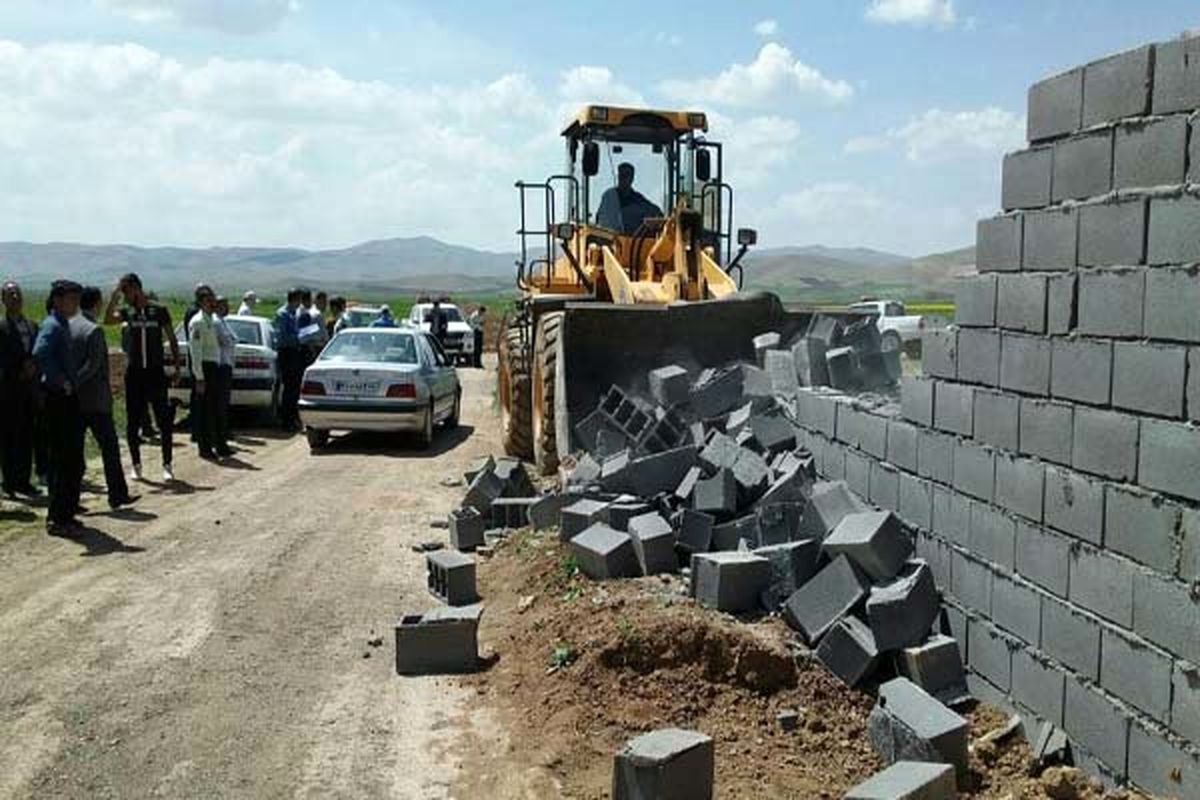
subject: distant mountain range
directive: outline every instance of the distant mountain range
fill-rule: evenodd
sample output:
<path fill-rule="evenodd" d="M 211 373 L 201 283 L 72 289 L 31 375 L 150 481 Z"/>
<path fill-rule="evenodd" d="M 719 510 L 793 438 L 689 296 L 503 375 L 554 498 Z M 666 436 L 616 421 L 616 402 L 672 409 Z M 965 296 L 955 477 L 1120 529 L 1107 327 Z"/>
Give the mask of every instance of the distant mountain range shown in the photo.
<path fill-rule="evenodd" d="M 401 294 L 427 292 L 490 294 L 514 291 L 515 254 L 484 251 L 445 243 L 430 237 L 379 239 L 342 249 L 310 250 L 295 248 L 223 247 L 199 248 L 11 242 L 0 244 L 0 276 L 11 277 L 34 286 L 65 275 L 107 288 L 124 272 L 138 272 L 146 285 L 161 291 L 182 291 L 201 281 L 242 290 L 276 291 L 297 284 L 356 294 Z M 952 276 L 974 271 L 974 247 L 915 259 L 866 248 L 841 248 L 814 246 L 757 249 L 745 259 L 746 288 L 774 290 L 786 299 L 814 298 L 827 302 L 845 302 L 863 294 L 890 293 L 935 298 L 947 295 Z"/>

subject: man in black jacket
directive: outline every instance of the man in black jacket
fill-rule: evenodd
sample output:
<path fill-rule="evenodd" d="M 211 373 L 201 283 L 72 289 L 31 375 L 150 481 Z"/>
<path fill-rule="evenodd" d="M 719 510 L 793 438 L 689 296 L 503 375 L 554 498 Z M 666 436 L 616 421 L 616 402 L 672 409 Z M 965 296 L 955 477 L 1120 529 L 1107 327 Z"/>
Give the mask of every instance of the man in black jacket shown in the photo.
<path fill-rule="evenodd" d="M 37 380 L 37 371 L 32 355 L 39 327 L 24 316 L 22 291 L 19 285 L 9 280 L 0 289 L 4 310 L 0 323 L 0 404 L 3 408 L 3 417 L 0 421 L 0 448 L 3 470 L 3 489 L 7 494 L 34 496 L 40 494 L 31 481 L 33 462 Z"/>

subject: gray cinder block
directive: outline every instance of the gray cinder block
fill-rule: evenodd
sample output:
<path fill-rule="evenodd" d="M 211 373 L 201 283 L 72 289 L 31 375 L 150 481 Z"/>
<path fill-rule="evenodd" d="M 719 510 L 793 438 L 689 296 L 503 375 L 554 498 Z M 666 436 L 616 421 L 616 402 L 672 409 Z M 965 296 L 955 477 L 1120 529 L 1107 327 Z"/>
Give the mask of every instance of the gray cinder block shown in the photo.
<path fill-rule="evenodd" d="M 628 534 L 615 530 L 603 523 L 596 522 L 570 540 L 569 547 L 572 554 L 577 560 L 581 572 L 594 580 L 602 580 L 636 576 L 641 573 L 636 553 L 631 538 Z"/>
<path fill-rule="evenodd" d="M 933 526 L 932 516 L 933 502 L 932 488 L 930 483 L 907 473 L 901 473 L 900 478 L 900 516 L 909 526 L 924 530 L 931 530 Z"/>
<path fill-rule="evenodd" d="M 1141 788 L 1158 796 L 1200 797 L 1200 758 L 1165 738 L 1161 732 L 1152 732 L 1135 722 L 1130 729 L 1128 752 L 1128 774 L 1131 781 Z"/>
<path fill-rule="evenodd" d="M 764 354 L 763 367 L 769 376 L 774 394 L 790 397 L 794 396 L 799 387 L 799 382 L 794 358 L 791 351 L 781 350 L 766 350 Z"/>
<path fill-rule="evenodd" d="M 1128 628 L 1133 628 L 1133 605 L 1134 575 L 1137 570 L 1132 563 L 1116 557 L 1104 551 L 1081 545 L 1073 551 L 1070 563 L 1070 576 L 1069 599 L 1074 603 L 1106 619 Z"/>
<path fill-rule="evenodd" d="M 845 481 L 819 482 L 813 485 L 810 501 L 801 517 L 800 526 L 800 535 L 805 538 L 811 538 L 822 541 L 838 526 L 847 515 L 865 511 L 869 509 L 862 500 L 851 492 Z"/>
<path fill-rule="evenodd" d="M 1015 453 L 1019 447 L 1019 397 L 985 389 L 976 389 L 974 396 L 974 438 L 983 443 Z"/>
<path fill-rule="evenodd" d="M 1047 290 L 1047 276 L 1030 274 L 998 275 L 996 323 L 1001 328 L 1030 333 L 1044 333 L 1046 328 Z M 962 348 L 961 338 L 968 332 L 964 331 L 960 333 L 960 351 Z M 967 362 L 965 355 L 959 362 Z M 960 363 L 960 374 L 964 364 Z"/>
<path fill-rule="evenodd" d="M 686 369 L 678 365 L 673 364 L 652 370 L 648 376 L 650 393 L 659 404 L 668 407 L 674 406 L 687 401 L 690 390 L 690 378 Z"/>
<path fill-rule="evenodd" d="M 1072 207 L 1024 213 L 1022 248 L 1022 268 L 1026 270 L 1069 270 L 1077 265 L 1077 211 Z"/>
<path fill-rule="evenodd" d="M 873 673 L 879 660 L 880 650 L 869 627 L 853 616 L 845 616 L 822 638 L 816 656 L 827 668 L 847 686 L 854 687 Z"/>
<path fill-rule="evenodd" d="M 1155 75 L 1152 106 L 1154 114 L 1162 114 L 1179 111 L 1190 111 L 1200 107 L 1200 38 L 1194 37 L 1161 43 L 1156 46 L 1155 61 Z"/>
<path fill-rule="evenodd" d="M 1200 128 L 1200 121 L 1193 121 L 1191 125 L 1190 142 L 1187 159 L 1189 164 L 1188 171 L 1188 180 L 1193 183 L 1200 183 L 1200 137 L 1197 133 Z"/>
<path fill-rule="evenodd" d="M 1124 776 L 1127 761 L 1130 721 L 1128 714 L 1096 691 L 1076 679 L 1068 678 L 1066 684 L 1064 718 L 1064 726 L 1074 741 L 1093 753 L 1119 778 Z"/>
<path fill-rule="evenodd" d="M 1092 197 L 1106 193 L 1111 190 L 1111 181 L 1113 146 L 1113 134 L 1109 129 L 1057 141 L 1054 146 L 1053 197 L 1054 202 Z"/>
<path fill-rule="evenodd" d="M 934 392 L 935 382 L 928 378 L 912 376 L 907 376 L 901 379 L 901 402 L 902 416 L 909 421 L 928 427 L 933 426 Z M 1197 392 L 1197 409 L 1200 414 L 1200 390 Z"/>
<path fill-rule="evenodd" d="M 1035 142 L 1073 132 L 1081 127 L 1083 103 L 1083 68 L 1078 68 L 1035 83 L 1028 91 L 1027 135 L 1028 141 Z"/>
<path fill-rule="evenodd" d="M 1072 471 L 1052 466 L 1046 468 L 1045 483 L 1045 523 L 1055 529 L 1100 546 L 1104 540 L 1104 484 Z"/>
<path fill-rule="evenodd" d="M 722 552 L 693 554 L 691 565 L 691 576 L 692 594 L 699 603 L 725 612 L 743 612 L 758 608 L 761 594 L 769 584 L 771 573 L 769 560 L 760 555 L 743 551 Z"/>
<path fill-rule="evenodd" d="M 1049 392 L 1051 371 L 1051 340 L 1035 336 L 1005 332 L 1002 336 L 1001 349 L 1000 385 L 1003 389 L 1044 396 Z"/>
<path fill-rule="evenodd" d="M 1151 108 L 1151 77 L 1153 69 L 1153 46 L 1149 45 L 1105 58 L 1087 65 L 1084 69 L 1084 76 L 1082 126 L 1087 128 L 1098 124 L 1146 114 Z"/>
<path fill-rule="evenodd" d="M 983 273 L 979 275 L 961 278 L 956 281 L 955 296 L 955 321 L 959 326 L 980 327 L 990 327 L 996 325 L 997 275 Z"/>
<path fill-rule="evenodd" d="M 786 451 L 793 451 L 796 447 L 796 431 L 792 424 L 779 413 L 753 415 L 749 422 L 748 427 L 754 437 L 750 445 L 764 454 L 776 454 Z"/>
<path fill-rule="evenodd" d="M 752 512 L 730 521 L 714 525 L 712 532 L 712 538 L 711 551 L 736 551 L 758 546 L 760 542 L 759 518 L 757 514 Z"/>
<path fill-rule="evenodd" d="M 968 549 L 977 557 L 999 565 L 1007 571 L 1012 571 L 1014 567 L 1016 530 L 1016 519 L 1002 510 L 984 503 L 973 503 L 970 508 L 969 521 Z"/>
<path fill-rule="evenodd" d="M 980 620 L 975 620 L 969 630 L 968 662 L 972 670 L 985 678 L 992 686 L 996 687 L 1004 694 L 1011 692 L 1011 655 L 1017 644 L 1016 640 L 1004 634 L 999 628 Z"/>
<path fill-rule="evenodd" d="M 958 340 L 958 379 L 965 382 L 995 386 L 999 383 L 1000 345 L 1000 332 L 995 330 L 967 328 L 959 331 Z M 1030 276 L 1002 276 L 1006 279 L 1014 277 L 1021 278 Z M 1044 297 L 1044 279 L 1042 296 Z"/>
<path fill-rule="evenodd" d="M 1192 742 L 1200 741 L 1200 668 L 1184 663 L 1175 665 L 1172 678 L 1172 727 Z"/>
<path fill-rule="evenodd" d="M 721 468 L 712 477 L 697 481 L 692 493 L 694 510 L 712 514 L 721 515 L 733 513 L 737 507 L 737 481 L 732 470 Z"/>
<path fill-rule="evenodd" d="M 1074 407 L 1064 403 L 1022 398 L 1020 410 L 1020 450 L 1023 455 L 1034 456 L 1068 466 L 1071 462 Z"/>
<path fill-rule="evenodd" d="M 926 376 L 954 380 L 957 376 L 957 330 L 952 328 L 926 330 L 922 337 L 922 368 Z"/>
<path fill-rule="evenodd" d="M 955 489 L 970 496 L 991 503 L 994 497 L 995 481 L 995 451 L 988 447 L 967 441 L 958 441 L 955 447 L 953 484 Z"/>
<path fill-rule="evenodd" d="M 942 622 L 942 633 L 949 636 L 956 642 L 965 662 L 968 633 L 971 619 L 960 606 L 949 603 L 944 606 L 944 616 Z"/>
<path fill-rule="evenodd" d="M 1188 358 L 1188 377 L 1186 389 L 1187 405 L 1187 417 L 1193 421 L 1200 421 L 1200 348 L 1190 348 Z"/>
<path fill-rule="evenodd" d="M 554 527 L 559 524 L 562 509 L 579 499 L 574 495 L 563 492 L 553 492 L 542 496 L 530 505 L 528 513 L 530 525 L 536 530 L 544 530 Z"/>
<path fill-rule="evenodd" d="M 781 341 L 780 333 L 771 331 L 764 333 L 754 337 L 752 341 L 756 356 L 756 361 L 759 367 L 764 367 L 765 352 L 772 349 L 778 349 Z"/>
<path fill-rule="evenodd" d="M 838 556 L 795 592 L 786 602 L 784 608 L 784 618 L 793 629 L 797 630 L 810 646 L 816 645 L 827 631 L 866 597 L 870 585 L 868 577 L 843 556 Z"/>
<path fill-rule="evenodd" d="M 1139 570 L 1133 573 L 1135 608 L 1133 630 L 1140 636 L 1194 664 L 1200 664 L 1200 638 L 1195 634 L 1200 628 L 1200 599 L 1188 584 L 1168 579 L 1149 571 Z"/>
<path fill-rule="evenodd" d="M 1147 219 L 1147 202 L 1143 197 L 1120 201 L 1085 205 L 1079 209 L 1079 231 L 1078 262 L 1080 266 L 1130 266 L 1144 263 Z"/>
<path fill-rule="evenodd" d="M 1138 464 L 1139 430 L 1138 418 L 1127 414 L 1083 407 L 1079 407 L 1075 411 L 1072 456 L 1072 464 L 1076 469 L 1118 480 L 1132 480 L 1136 477 Z"/>
<path fill-rule="evenodd" d="M 887 450 L 886 455 L 887 461 L 904 470 L 915 472 L 917 468 L 917 427 L 908 423 L 897 420 L 891 420 L 887 425 Z"/>
<path fill-rule="evenodd" d="M 933 489 L 933 530 L 944 539 L 965 548 L 969 545 L 970 511 L 974 502 L 967 497 L 953 490 L 935 485 Z"/>
<path fill-rule="evenodd" d="M 921 477 L 930 479 L 943 484 L 950 484 L 953 480 L 953 458 L 955 439 L 951 436 L 922 428 L 918 433 L 918 473 Z"/>
<path fill-rule="evenodd" d="M 736 367 L 720 370 L 707 369 L 698 377 L 689 394 L 689 401 L 694 412 L 703 419 L 712 419 L 730 411 L 742 401 L 744 384 L 744 372 Z"/>
<path fill-rule="evenodd" d="M 460 551 L 472 551 L 485 543 L 484 533 L 486 528 L 486 520 L 476 509 L 469 507 L 452 510 L 449 515 L 449 536 L 451 546 Z"/>
<path fill-rule="evenodd" d="M 859 414 L 859 435 L 857 444 L 860 449 L 879 459 L 884 459 L 886 455 L 886 445 L 888 417 L 864 409 Z"/>
<path fill-rule="evenodd" d="M 1127 123 L 1116 128 L 1114 151 L 1114 189 L 1156 187 L 1182 184 L 1186 181 L 1185 168 L 1187 161 L 1188 119 L 1185 115 Z"/>
<path fill-rule="evenodd" d="M 707 552 L 711 549 L 712 533 L 715 521 L 711 515 L 693 510 L 689 508 L 684 508 L 679 511 L 675 521 L 677 532 L 677 544 L 686 554 L 693 554 Z"/>
<path fill-rule="evenodd" d="M 1146 281 L 1145 271 L 1140 270 L 1102 270 L 1081 272 L 1079 277 L 1078 296 L 1078 332 L 1087 335 L 1125 337 L 1141 337 L 1143 330 L 1143 311 Z"/>
<path fill-rule="evenodd" d="M 760 542 L 759 546 L 782 544 L 791 542 L 798 531 L 800 515 L 803 508 L 803 502 L 758 503 L 757 512 Z"/>
<path fill-rule="evenodd" d="M 773 612 L 802 585 L 812 578 L 817 572 L 819 552 L 819 543 L 814 540 L 807 539 L 759 547 L 754 550 L 754 554 L 768 559 L 770 575 L 768 585 L 764 592 L 764 607 Z"/>
<path fill-rule="evenodd" d="M 973 431 L 974 386 L 938 381 L 934 396 L 935 403 L 934 424 L 940 430 L 965 436 L 971 436 Z"/>
<path fill-rule="evenodd" d="M 472 508 L 486 518 L 490 518 L 490 508 L 492 503 L 504 493 L 505 481 L 497 475 L 494 463 L 491 468 L 481 470 L 470 483 L 461 506 Z"/>
<path fill-rule="evenodd" d="M 395 625 L 396 672 L 401 675 L 462 673 L 475 670 L 478 665 L 477 632 L 479 620 L 483 610 L 481 604 L 462 607 L 442 607 L 420 615 L 406 615 Z"/>
<path fill-rule="evenodd" d="M 631 739 L 614 758 L 612 800 L 711 800 L 713 794 L 715 763 L 713 739 L 701 733 L 679 729 L 660 729 Z"/>
<path fill-rule="evenodd" d="M 981 272 L 1018 271 L 1022 266 L 1023 236 L 1023 214 L 996 217 L 980 220 L 977 224 L 976 257 L 977 269 Z"/>
<path fill-rule="evenodd" d="M 1147 262 L 1153 265 L 1190 263 L 1200 261 L 1200 198 L 1188 194 L 1180 197 L 1166 198 L 1155 198 L 1151 200 L 1151 214 L 1149 228 Z"/>
<path fill-rule="evenodd" d="M 888 764 L 904 760 L 946 763 L 952 765 L 960 780 L 967 776 L 969 723 L 906 678 L 896 678 L 880 686 L 877 704 L 868 718 L 867 733 L 873 747 Z"/>
<path fill-rule="evenodd" d="M 740 454 L 740 447 L 734 439 L 723 432 L 715 431 L 708 439 L 698 456 L 700 463 L 708 470 L 714 472 L 719 470 L 732 468 Z"/>
<path fill-rule="evenodd" d="M 925 691 L 946 705 L 954 705 L 968 699 L 963 662 L 957 641 L 952 637 L 935 633 L 925 642 L 902 649 L 898 661 L 902 674 Z"/>
<path fill-rule="evenodd" d="M 1200 306 L 1200 270 L 1194 267 L 1182 269 L 1150 269 L 1145 276 L 1145 334 L 1147 338 L 1188 342 L 1200 342 L 1200 315 L 1195 312 Z"/>
<path fill-rule="evenodd" d="M 1083 615 L 1068 605 L 1045 597 L 1042 606 L 1042 647 L 1049 655 L 1087 677 L 1097 681 L 1099 674 L 1100 648 L 1100 624 L 1093 618 Z"/>
<path fill-rule="evenodd" d="M 1037 646 L 1040 641 L 1041 613 L 1041 596 L 1028 583 L 997 574 L 994 578 L 992 590 L 992 621 L 1006 631 L 1015 635 L 1027 643 Z"/>
<path fill-rule="evenodd" d="M 950 765 L 911 761 L 899 761 L 849 790 L 844 800 L 953 800 L 957 795 L 954 769 Z"/>
<path fill-rule="evenodd" d="M 1113 351 L 1111 342 L 1086 339 L 1053 339 L 1052 344 L 1052 358 L 1050 392 L 1054 397 L 1098 405 L 1107 405 L 1111 398 Z"/>
<path fill-rule="evenodd" d="M 860 497 L 869 497 L 869 476 L 872 459 L 856 451 L 847 449 L 845 456 L 845 479 L 850 489 Z"/>
<path fill-rule="evenodd" d="M 1187 371 L 1187 352 L 1186 348 L 1145 344 L 1138 342 L 1116 342 L 1114 348 L 1112 404 L 1116 407 L 1143 413 L 1171 417 L 1180 417 L 1184 415 L 1185 379 Z"/>
<path fill-rule="evenodd" d="M 1071 541 L 1037 526 L 1017 521 L 1015 564 L 1016 572 L 1024 578 L 1061 597 L 1067 597 L 1069 574 L 1068 556 L 1072 546 Z"/>
<path fill-rule="evenodd" d="M 1041 654 L 1034 650 L 1019 647 L 1012 654 L 1012 690 L 1014 699 L 1056 727 L 1063 725 L 1063 709 L 1065 685 L 1065 674 L 1053 665 Z"/>
<path fill-rule="evenodd" d="M 871 503 L 880 508 L 895 512 L 899 511 L 900 494 L 899 481 L 899 472 L 891 466 L 880 462 L 872 461 L 870 466 L 869 487 L 868 497 Z"/>
<path fill-rule="evenodd" d="M 631 499 L 627 497 L 618 497 L 600 511 L 596 520 L 602 522 L 619 531 L 629 532 L 629 522 L 634 518 L 650 512 L 651 508 L 647 503 L 638 499 Z"/>
<path fill-rule="evenodd" d="M 1014 457 L 1006 453 L 998 453 L 996 459 L 996 481 L 995 500 L 996 504 L 1034 522 L 1041 522 L 1043 515 L 1043 501 L 1046 466 L 1041 462 L 1030 459 Z"/>
<path fill-rule="evenodd" d="M 1102 633 L 1102 654 L 1100 684 L 1104 689 L 1150 715 L 1160 722 L 1165 722 L 1169 719 L 1172 694 L 1172 662 L 1164 653 L 1153 649 L 1144 642 L 1127 636 L 1111 628 L 1103 628 Z"/>
<path fill-rule="evenodd" d="M 1066 335 L 1074 329 L 1076 322 L 1076 302 L 1077 276 L 1072 273 L 1052 275 L 1048 278 L 1047 299 L 1047 333 L 1051 335 Z"/>
<path fill-rule="evenodd" d="M 879 651 L 890 651 L 919 644 L 928 636 L 940 610 L 939 597 L 931 570 L 925 562 L 910 562 L 896 579 L 889 583 L 872 588 L 866 604 L 867 618 Z"/>
<path fill-rule="evenodd" d="M 1176 538 L 1181 522 L 1181 510 L 1179 506 L 1153 494 L 1135 488 L 1108 484 L 1105 494 L 1104 546 L 1168 574 L 1173 573 L 1176 557 Z"/>
<path fill-rule="evenodd" d="M 1036 147 L 1031 149 L 1009 153 L 1004 156 L 1002 171 L 1002 205 L 1005 210 L 1035 208 L 1040 208 L 1050 204 L 1053 151 L 1052 147 Z"/>
<path fill-rule="evenodd" d="M 478 601 L 476 586 L 476 567 L 474 558 L 453 550 L 440 550 L 426 555 L 427 579 L 427 587 L 431 594 L 451 606 L 459 606 L 470 605 Z"/>
<path fill-rule="evenodd" d="M 818 339 L 806 336 L 801 338 L 793 347 L 791 351 L 800 385 L 813 387 L 827 385 L 829 381 L 826 363 L 827 347 L 825 343 Z"/>
<path fill-rule="evenodd" d="M 628 530 L 643 575 L 650 575 L 676 571 L 677 563 L 674 551 L 675 537 L 673 527 L 657 512 L 651 512 L 629 519 Z"/>
<path fill-rule="evenodd" d="M 823 542 L 822 548 L 832 559 L 844 554 L 858 567 L 875 580 L 886 580 L 895 576 L 903 566 L 905 561 L 912 553 L 912 542 L 903 530 L 899 520 L 892 512 L 880 511 L 868 511 L 846 515 Z"/>
<path fill-rule="evenodd" d="M 582 498 L 562 508 L 560 514 L 560 541 L 568 542 L 600 519 L 608 504 L 607 502 L 586 498 Z"/>

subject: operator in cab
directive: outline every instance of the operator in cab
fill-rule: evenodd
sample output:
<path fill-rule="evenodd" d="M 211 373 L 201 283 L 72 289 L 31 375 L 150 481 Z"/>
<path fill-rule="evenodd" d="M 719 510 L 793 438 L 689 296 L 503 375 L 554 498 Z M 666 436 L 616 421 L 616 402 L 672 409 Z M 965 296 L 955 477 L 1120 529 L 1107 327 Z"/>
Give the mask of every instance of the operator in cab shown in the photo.
<path fill-rule="evenodd" d="M 635 233 L 647 217 L 662 217 L 661 209 L 633 188 L 635 169 L 632 163 L 624 162 L 617 167 L 617 185 L 608 189 L 603 193 L 597 215 L 597 225 L 628 235 Z"/>

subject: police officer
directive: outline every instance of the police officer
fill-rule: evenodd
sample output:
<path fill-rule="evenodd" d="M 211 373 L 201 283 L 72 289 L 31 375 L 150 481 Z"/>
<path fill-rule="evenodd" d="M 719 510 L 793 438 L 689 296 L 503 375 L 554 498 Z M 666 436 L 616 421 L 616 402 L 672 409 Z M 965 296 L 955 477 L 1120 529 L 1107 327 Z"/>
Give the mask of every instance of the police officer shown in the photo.
<path fill-rule="evenodd" d="M 189 358 L 198 403 L 193 408 L 193 419 L 200 457 L 206 459 L 224 458 L 233 455 L 227 443 L 227 421 L 222 412 L 222 387 L 219 372 L 221 357 L 221 351 L 216 314 L 216 296 L 211 292 L 199 296 L 200 312 L 193 316 L 189 328 Z"/>
<path fill-rule="evenodd" d="M 84 431 L 76 393 L 76 375 L 72 353 L 69 320 L 78 312 L 81 288 L 76 282 L 60 280 L 52 285 L 50 297 L 54 309 L 40 327 L 33 351 L 33 355 L 41 375 L 41 384 L 45 392 L 45 413 L 50 436 L 49 449 L 49 482 L 50 498 L 46 530 L 52 535 L 75 535 L 81 527 L 77 519 L 84 466 Z"/>
<path fill-rule="evenodd" d="M 3 399 L 3 417 L 0 421 L 0 457 L 3 461 L 3 489 L 9 495 L 37 496 L 39 492 L 32 484 L 35 420 L 36 413 L 35 402 L 37 372 L 32 353 L 39 327 L 24 315 L 22 290 L 17 283 L 9 281 L 0 290 L 4 311 L 0 321 L 0 395 Z"/>

